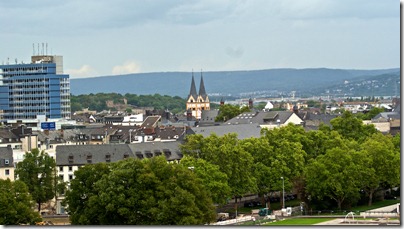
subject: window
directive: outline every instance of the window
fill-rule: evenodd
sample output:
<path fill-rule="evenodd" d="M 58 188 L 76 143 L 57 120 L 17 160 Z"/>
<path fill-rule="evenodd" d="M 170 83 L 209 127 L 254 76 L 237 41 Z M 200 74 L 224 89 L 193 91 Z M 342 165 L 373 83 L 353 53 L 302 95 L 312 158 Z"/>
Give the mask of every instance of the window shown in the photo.
<path fill-rule="evenodd" d="M 109 153 L 105 155 L 106 162 L 110 162 L 111 160 L 111 155 Z"/>
<path fill-rule="evenodd" d="M 63 172 L 63 166 L 59 166 L 59 172 Z"/>
<path fill-rule="evenodd" d="M 9 169 L 7 169 L 6 168 L 5 173 L 6 176 L 10 175 L 10 173 Z"/>
<path fill-rule="evenodd" d="M 59 175 L 59 180 L 63 181 L 64 177 L 63 175 Z"/>
<path fill-rule="evenodd" d="M 87 163 L 92 163 L 92 156 L 93 155 L 89 154 L 87 156 Z"/>
<path fill-rule="evenodd" d="M 124 159 L 129 158 L 129 154 L 126 152 L 124 155 Z"/>
<path fill-rule="evenodd" d="M 74 159 L 74 156 L 71 154 L 70 153 L 68 160 L 70 164 L 73 163 Z"/>
<path fill-rule="evenodd" d="M 68 167 L 69 171 L 69 172 L 73 171 L 73 167 L 71 166 Z"/>
<path fill-rule="evenodd" d="M 5 165 L 9 165 L 10 161 L 9 163 L 9 159 L 5 159 Z"/>
<path fill-rule="evenodd" d="M 69 175 L 69 180 L 70 182 L 73 178 L 73 175 Z"/>

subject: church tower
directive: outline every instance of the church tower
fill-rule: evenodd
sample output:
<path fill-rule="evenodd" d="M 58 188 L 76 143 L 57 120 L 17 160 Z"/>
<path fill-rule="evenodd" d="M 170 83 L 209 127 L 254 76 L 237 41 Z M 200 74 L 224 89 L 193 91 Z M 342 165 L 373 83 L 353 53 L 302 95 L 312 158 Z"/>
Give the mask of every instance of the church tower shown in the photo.
<path fill-rule="evenodd" d="M 192 72 L 192 77 L 191 86 L 186 105 L 186 111 L 191 110 L 192 112 L 192 116 L 193 116 L 198 120 L 202 119 L 201 118 L 201 114 L 203 110 L 210 110 L 210 104 L 208 96 L 205 90 L 204 82 L 203 80 L 202 71 L 201 74 L 201 79 L 199 87 L 199 93 L 197 94 L 193 73 Z"/>

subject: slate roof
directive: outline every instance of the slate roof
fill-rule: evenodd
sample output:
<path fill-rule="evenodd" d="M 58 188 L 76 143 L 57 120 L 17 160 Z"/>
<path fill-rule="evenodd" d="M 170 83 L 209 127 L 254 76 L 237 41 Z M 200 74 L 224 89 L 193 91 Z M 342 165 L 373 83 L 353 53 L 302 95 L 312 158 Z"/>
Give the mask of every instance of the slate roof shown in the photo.
<path fill-rule="evenodd" d="M 277 124 L 277 120 L 279 120 L 281 124 L 285 123 L 290 117 L 293 113 L 292 111 L 261 111 L 259 112 L 245 112 L 225 122 L 223 125 L 232 124 L 251 124 L 253 123 L 262 125 L 263 124 Z"/>
<path fill-rule="evenodd" d="M 11 132 L 9 129 L 5 128 L 0 128 L 0 139 L 2 140 L 1 143 L 16 142 L 20 141 L 19 140 L 18 136 Z M 11 138 L 11 142 L 10 140 Z"/>
<path fill-rule="evenodd" d="M 0 147 L 0 168 L 9 167 L 14 167 L 13 155 L 13 151 L 11 147 Z M 6 160 L 8 160 L 8 164 L 5 163 Z"/>
<path fill-rule="evenodd" d="M 201 78 L 199 92 L 199 96 L 201 96 L 204 102 L 205 101 L 207 100 L 207 92 L 206 94 L 203 78 L 201 73 Z"/>
<path fill-rule="evenodd" d="M 111 144 L 89 145 L 58 145 L 56 148 L 56 163 L 58 166 L 69 165 L 83 165 L 87 164 L 88 157 L 91 156 L 91 164 L 95 163 L 106 162 L 109 154 L 110 162 L 120 161 L 124 159 L 125 155 L 130 158 L 139 158 L 137 159 L 147 158 L 160 155 L 166 155 L 167 160 L 178 160 L 182 158 L 182 155 L 179 150 L 179 143 L 175 141 L 173 142 L 163 142 L 127 144 Z M 69 156 L 73 156 L 71 164 L 69 161 Z"/>
<path fill-rule="evenodd" d="M 198 96 L 196 89 L 194 78 L 193 73 L 192 72 L 192 78 L 190 92 L 188 96 L 188 100 L 191 96 L 194 98 L 195 101 L 197 98 L 197 94 Z"/>
<path fill-rule="evenodd" d="M 307 126 L 319 126 L 320 123 L 324 123 L 324 124 L 329 126 L 331 125 L 330 121 L 335 118 L 342 115 L 334 114 L 319 114 L 307 113 L 305 116 L 306 127 Z"/>
<path fill-rule="evenodd" d="M 201 115 L 200 124 L 205 123 L 214 123 L 215 121 L 215 119 L 219 113 L 219 110 L 202 110 Z"/>
<path fill-rule="evenodd" d="M 395 112 L 384 112 L 380 113 L 373 118 L 372 117 L 372 121 L 377 121 L 381 120 L 388 121 L 390 119 L 400 119 L 400 113 L 398 113 L 394 111 Z"/>
<path fill-rule="evenodd" d="M 169 161 L 176 160 L 180 160 L 183 156 L 179 148 L 180 143 L 176 141 L 172 141 L 174 142 L 148 142 L 132 144 L 128 144 L 129 147 L 137 158 L 142 159 L 137 155 L 143 155 L 143 158 L 147 158 L 151 156 L 154 156 L 165 155 L 167 160 Z"/>
<path fill-rule="evenodd" d="M 161 119 L 161 116 L 148 116 L 144 121 L 140 127 L 143 128 L 152 128 L 157 126 L 157 122 Z"/>
<path fill-rule="evenodd" d="M 200 134 L 204 136 L 205 137 L 207 137 L 211 135 L 211 133 L 214 133 L 219 136 L 222 136 L 229 133 L 237 133 L 238 137 L 238 139 L 244 139 L 248 138 L 253 137 L 259 138 L 261 129 L 259 125 L 257 124 L 239 124 L 237 125 L 224 125 L 216 126 L 198 127 L 192 128 L 192 131 L 196 134 Z"/>

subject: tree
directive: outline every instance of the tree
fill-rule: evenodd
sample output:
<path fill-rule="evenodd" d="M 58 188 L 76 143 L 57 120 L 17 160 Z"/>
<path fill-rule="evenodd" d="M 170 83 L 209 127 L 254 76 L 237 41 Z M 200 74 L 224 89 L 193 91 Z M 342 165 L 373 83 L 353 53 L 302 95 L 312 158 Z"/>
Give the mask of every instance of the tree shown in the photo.
<path fill-rule="evenodd" d="M 200 135 L 188 135 L 184 144 L 180 146 L 181 150 L 186 155 L 192 156 L 197 158 L 201 158 L 215 165 L 219 166 L 221 172 L 225 173 L 228 178 L 228 183 L 231 189 L 231 196 L 235 197 L 236 201 L 235 209 L 237 210 L 237 198 L 246 194 L 247 193 L 256 191 L 256 179 L 253 175 L 254 168 L 252 155 L 248 153 L 239 141 L 236 133 L 230 133 L 218 138 L 217 134 L 212 134 L 208 137 L 204 138 Z"/>
<path fill-rule="evenodd" d="M 355 140 L 359 142 L 363 142 L 364 141 L 373 134 L 379 131 L 373 126 L 375 125 L 367 125 L 363 124 L 362 120 L 359 119 L 353 116 L 351 112 L 347 111 L 346 111 L 342 114 L 343 115 L 338 117 L 331 120 L 330 122 L 332 126 L 332 130 L 334 130 L 340 133 L 343 137 L 351 140 Z"/>
<path fill-rule="evenodd" d="M 342 148 L 337 148 L 337 147 L 326 151 L 326 155 L 321 155 L 314 159 L 311 159 L 309 163 L 305 168 L 304 173 L 306 180 L 306 187 L 307 191 L 312 197 L 320 200 L 326 197 L 328 197 L 336 201 L 339 209 L 341 210 L 343 202 L 348 199 L 354 200 L 359 198 L 359 195 L 361 175 L 360 171 L 363 169 L 357 162 L 361 158 L 354 149 Z"/>
<path fill-rule="evenodd" d="M 391 136 L 386 136 L 380 133 L 376 133 L 370 138 L 362 144 L 362 151 L 363 167 L 361 179 L 361 183 L 366 194 L 368 195 L 369 199 L 368 205 L 371 206 L 374 192 L 381 188 L 381 184 L 386 184 L 392 186 L 398 185 L 400 182 L 400 150 L 396 149 L 392 141 Z"/>
<path fill-rule="evenodd" d="M 74 224 L 100 224 L 97 215 L 102 213 L 103 209 L 94 207 L 90 201 L 93 197 L 99 194 L 98 190 L 95 188 L 94 184 L 98 181 L 104 176 L 108 175 L 111 171 L 110 164 L 102 163 L 96 163 L 98 164 L 87 165 L 80 168 L 75 172 L 75 178 L 71 181 L 70 185 L 70 189 L 66 191 L 65 198 L 62 203 L 64 205 L 68 207 L 66 209 L 70 216 L 70 221 Z"/>
<path fill-rule="evenodd" d="M 224 122 L 233 118 L 240 114 L 245 112 L 249 112 L 250 110 L 247 106 L 241 107 L 237 105 L 225 104 L 219 107 L 219 113 L 217 117 L 216 116 L 215 121 L 222 121 Z"/>
<path fill-rule="evenodd" d="M 16 173 L 19 179 L 26 184 L 31 195 L 33 199 L 38 205 L 38 213 L 41 209 L 41 204 L 47 201 L 52 199 L 55 195 L 55 169 L 56 165 L 55 160 L 42 150 L 40 153 L 39 149 L 35 148 L 31 152 L 27 152 L 23 161 L 22 161 L 17 164 Z"/>
<path fill-rule="evenodd" d="M 4 180 L 0 179 L 0 225 L 15 225 L 28 224 L 35 225 L 35 223 L 41 221 L 40 215 L 33 210 L 34 204 L 28 190 L 27 186 L 23 182 L 18 180 L 13 182 L 8 179 Z"/>
<path fill-rule="evenodd" d="M 211 222 L 215 218 L 214 205 L 205 188 L 195 174 L 187 168 L 178 164 L 167 163 L 164 156 L 140 160 L 131 158 L 113 163 L 106 165 L 87 165 L 79 169 L 76 177 L 71 184 L 71 190 L 66 193 L 66 201 L 69 213 L 72 217 L 72 224 L 103 225 L 199 225 Z M 101 167 L 102 172 L 88 178 L 84 175 Z M 78 173 L 82 169 L 87 171 Z"/>
<path fill-rule="evenodd" d="M 282 190 L 283 186 L 281 177 L 284 177 L 285 187 L 290 190 L 293 185 L 299 180 L 305 163 L 306 153 L 303 148 L 309 147 L 310 140 L 302 127 L 291 124 L 280 128 L 275 128 L 270 130 L 265 128 L 261 131 L 262 137 L 258 139 L 251 138 L 243 140 L 244 144 L 244 149 L 253 155 L 255 165 L 258 170 L 255 174 L 258 174 L 257 181 L 260 195 L 269 194 L 270 192 Z M 269 199 L 266 201 L 270 204 Z"/>
<path fill-rule="evenodd" d="M 228 184 L 228 178 L 226 174 L 220 171 L 219 166 L 210 163 L 204 160 L 199 158 L 194 158 L 189 156 L 185 156 L 180 160 L 180 165 L 192 170 L 197 176 L 197 177 L 201 179 L 203 184 L 208 191 L 214 203 L 221 204 L 225 204 L 227 199 L 231 196 L 231 190 Z"/>

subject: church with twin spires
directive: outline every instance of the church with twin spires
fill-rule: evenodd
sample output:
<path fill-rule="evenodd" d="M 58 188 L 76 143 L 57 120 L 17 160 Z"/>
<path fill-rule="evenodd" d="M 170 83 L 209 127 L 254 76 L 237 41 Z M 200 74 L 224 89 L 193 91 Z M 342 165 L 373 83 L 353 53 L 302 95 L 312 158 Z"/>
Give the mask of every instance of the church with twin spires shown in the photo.
<path fill-rule="evenodd" d="M 192 79 L 190 91 L 187 101 L 186 105 L 187 115 L 191 115 L 197 119 L 195 120 L 199 120 L 201 119 L 201 115 L 203 110 L 210 110 L 210 104 L 208 96 L 206 93 L 203 78 L 201 72 L 201 78 L 199 88 L 199 93 L 197 93 L 193 73 L 192 74 Z"/>

